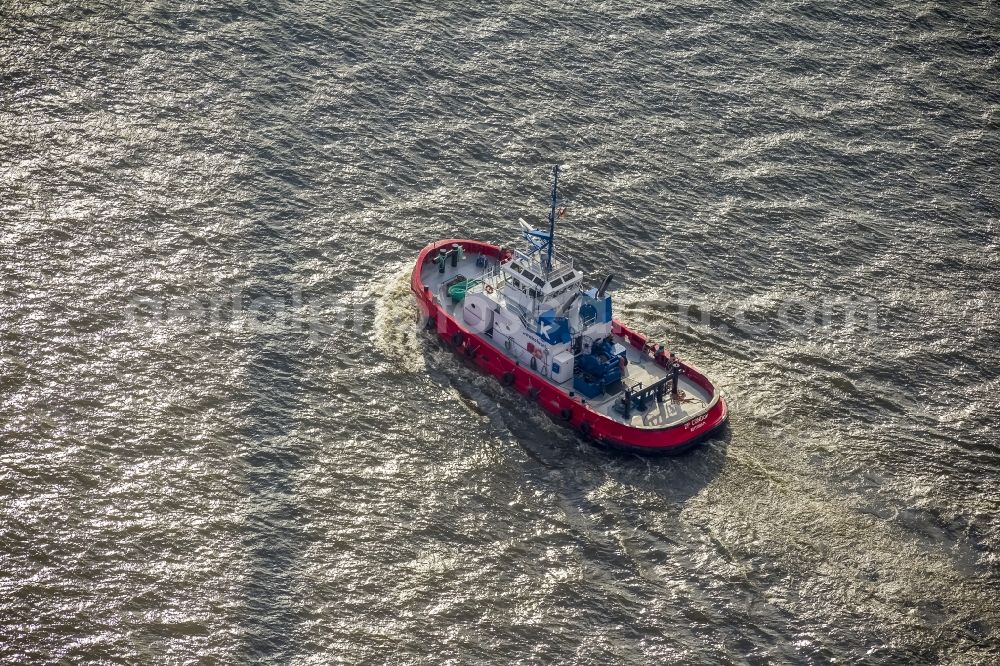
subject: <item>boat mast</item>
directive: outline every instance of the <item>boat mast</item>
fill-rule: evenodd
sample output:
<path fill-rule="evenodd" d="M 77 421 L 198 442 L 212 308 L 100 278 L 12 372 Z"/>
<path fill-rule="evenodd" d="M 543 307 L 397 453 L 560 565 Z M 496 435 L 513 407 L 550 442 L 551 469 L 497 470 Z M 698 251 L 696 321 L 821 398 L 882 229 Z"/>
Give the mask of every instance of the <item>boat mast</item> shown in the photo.
<path fill-rule="evenodd" d="M 558 164 L 553 167 L 553 183 L 551 195 L 551 205 L 549 219 L 550 226 L 549 229 L 549 237 L 547 258 L 546 265 L 546 271 L 551 273 L 552 267 L 552 260 L 554 236 L 554 231 L 556 216 L 557 192 L 559 169 Z"/>

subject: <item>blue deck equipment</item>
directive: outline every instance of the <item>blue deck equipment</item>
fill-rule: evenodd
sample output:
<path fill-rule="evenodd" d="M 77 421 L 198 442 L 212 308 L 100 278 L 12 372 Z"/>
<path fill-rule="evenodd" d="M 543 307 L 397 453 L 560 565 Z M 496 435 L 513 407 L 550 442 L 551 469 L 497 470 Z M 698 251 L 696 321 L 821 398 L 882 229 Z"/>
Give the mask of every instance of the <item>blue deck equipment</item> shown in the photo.
<path fill-rule="evenodd" d="M 604 392 L 608 388 L 620 382 L 622 378 L 622 360 L 625 356 L 626 350 L 622 345 L 615 343 L 610 338 L 597 341 L 592 344 L 590 353 L 581 354 L 576 357 L 574 384 L 574 389 L 591 399 Z"/>

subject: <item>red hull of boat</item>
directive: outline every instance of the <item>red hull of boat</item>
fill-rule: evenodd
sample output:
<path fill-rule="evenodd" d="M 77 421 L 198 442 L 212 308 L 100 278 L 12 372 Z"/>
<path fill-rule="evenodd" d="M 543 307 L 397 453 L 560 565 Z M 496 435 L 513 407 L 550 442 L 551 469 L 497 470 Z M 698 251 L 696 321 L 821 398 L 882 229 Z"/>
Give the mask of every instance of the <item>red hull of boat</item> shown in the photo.
<path fill-rule="evenodd" d="M 680 453 L 690 448 L 723 426 L 727 418 L 727 407 L 722 397 L 705 413 L 686 422 L 660 429 L 651 429 L 631 427 L 600 414 L 559 390 L 542 378 L 522 367 L 465 327 L 434 302 L 433 296 L 422 282 L 421 271 L 430 254 L 458 243 L 470 254 L 477 253 L 503 261 L 509 253 L 494 245 L 472 240 L 448 239 L 436 242 L 423 249 L 418 258 L 411 279 L 411 286 L 423 314 L 434 323 L 438 335 L 476 366 L 499 379 L 501 383 L 531 398 L 558 420 L 575 429 L 585 436 L 612 447 L 636 451 Z M 648 347 L 648 339 L 614 320 L 612 332 L 627 339 L 631 345 L 641 350 Z M 695 366 L 681 362 L 682 369 L 687 378 L 710 392 L 715 391 L 711 383 Z"/>

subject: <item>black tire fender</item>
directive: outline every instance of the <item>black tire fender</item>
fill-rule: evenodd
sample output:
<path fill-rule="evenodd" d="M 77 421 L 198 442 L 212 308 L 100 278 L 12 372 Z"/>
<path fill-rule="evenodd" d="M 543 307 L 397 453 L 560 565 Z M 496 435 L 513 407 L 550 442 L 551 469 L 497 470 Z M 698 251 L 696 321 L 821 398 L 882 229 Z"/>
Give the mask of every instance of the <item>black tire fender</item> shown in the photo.
<path fill-rule="evenodd" d="M 511 386 L 515 380 L 515 376 L 513 372 L 508 371 L 504 373 L 501 377 L 501 383 L 506 386 Z"/>
<path fill-rule="evenodd" d="M 592 431 L 592 427 L 590 423 L 586 421 L 580 424 L 580 431 L 585 437 L 589 437 Z"/>
<path fill-rule="evenodd" d="M 573 410 L 567 407 L 565 407 L 560 410 L 560 416 L 562 420 L 567 421 L 572 420 Z"/>
<path fill-rule="evenodd" d="M 464 337 L 461 332 L 456 331 L 456 332 L 452 334 L 451 339 L 452 344 L 456 346 L 460 346 L 464 341 Z"/>

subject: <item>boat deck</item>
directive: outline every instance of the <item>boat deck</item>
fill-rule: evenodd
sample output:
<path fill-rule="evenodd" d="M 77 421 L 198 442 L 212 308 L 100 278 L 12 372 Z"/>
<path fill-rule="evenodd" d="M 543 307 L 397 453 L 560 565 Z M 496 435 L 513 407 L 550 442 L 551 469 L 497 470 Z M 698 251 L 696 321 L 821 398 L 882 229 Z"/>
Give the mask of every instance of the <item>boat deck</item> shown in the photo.
<path fill-rule="evenodd" d="M 668 427 L 687 421 L 705 412 L 710 406 L 712 397 L 707 391 L 681 375 L 678 382 L 678 395 L 672 395 L 668 387 L 663 403 L 657 403 L 655 399 L 648 400 L 645 411 L 633 409 L 628 420 L 615 409 L 615 404 L 622 396 L 621 391 L 611 395 L 604 394 L 594 399 L 585 400 L 586 404 L 599 413 L 631 427 L 652 429 Z M 463 322 L 461 303 L 453 303 L 447 292 L 446 285 L 459 276 L 469 279 L 479 278 L 484 272 L 485 268 L 476 265 L 477 255 L 470 254 L 455 266 L 447 265 L 444 273 L 440 273 L 437 266 L 429 262 L 422 268 L 421 277 L 424 285 L 430 288 L 438 305 L 459 322 Z M 668 376 L 668 370 L 656 364 L 652 357 L 641 352 L 620 336 L 614 336 L 615 341 L 625 346 L 628 363 L 623 373 L 623 384 L 629 386 L 639 383 L 647 387 Z M 524 370 L 538 375 L 540 381 L 556 387 L 568 395 L 573 392 L 573 379 L 556 383 L 522 365 Z M 480 338 L 501 353 L 505 351 L 487 335 Z M 496 259 L 489 259 L 489 265 L 497 265 Z"/>
<path fill-rule="evenodd" d="M 643 411 L 633 410 L 628 421 L 614 407 L 615 402 L 621 397 L 621 393 L 603 396 L 587 402 L 594 410 L 618 421 L 639 428 L 662 428 L 686 421 L 707 410 L 713 397 L 682 374 L 678 380 L 678 395 L 672 395 L 668 386 L 663 403 L 657 403 L 655 399 L 647 400 L 647 409 Z M 623 383 L 630 386 L 640 381 L 643 386 L 649 386 L 669 375 L 668 370 L 656 364 L 650 356 L 643 354 L 625 339 L 619 336 L 614 336 L 615 341 L 623 345 L 627 349 L 626 356 L 628 363 L 623 373 Z"/>
<path fill-rule="evenodd" d="M 462 312 L 461 303 L 453 303 L 447 292 L 446 285 L 460 275 L 466 279 L 473 279 L 481 277 L 487 268 L 476 265 L 477 255 L 469 254 L 454 267 L 448 264 L 444 273 L 440 273 L 436 265 L 429 262 L 422 267 L 421 278 L 424 285 L 430 288 L 435 297 L 436 302 L 460 322 L 462 321 Z M 498 262 L 494 259 L 488 259 L 489 265 L 495 267 Z"/>

